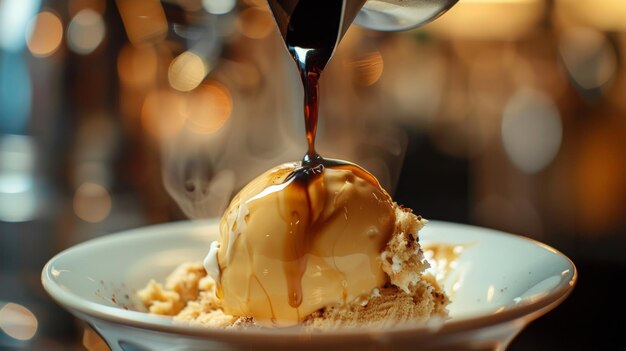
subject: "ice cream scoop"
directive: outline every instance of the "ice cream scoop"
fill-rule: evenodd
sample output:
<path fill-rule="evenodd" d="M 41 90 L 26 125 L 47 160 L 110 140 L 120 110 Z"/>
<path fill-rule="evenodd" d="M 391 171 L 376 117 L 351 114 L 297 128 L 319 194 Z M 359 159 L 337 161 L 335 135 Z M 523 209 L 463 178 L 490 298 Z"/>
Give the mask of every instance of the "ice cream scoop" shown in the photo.
<path fill-rule="evenodd" d="M 371 174 L 356 165 L 334 161 L 314 168 L 302 169 L 300 163 L 288 163 L 275 167 L 253 180 L 235 196 L 221 220 L 219 243 L 215 243 L 205 261 L 205 269 L 216 281 L 225 312 L 232 315 L 253 317 L 260 324 L 285 326 L 297 323 L 313 312 L 327 306 L 348 304 L 370 296 L 372 290 L 385 284 L 388 278 L 381 268 L 380 256 L 394 230 L 395 216 L 392 200 Z"/>

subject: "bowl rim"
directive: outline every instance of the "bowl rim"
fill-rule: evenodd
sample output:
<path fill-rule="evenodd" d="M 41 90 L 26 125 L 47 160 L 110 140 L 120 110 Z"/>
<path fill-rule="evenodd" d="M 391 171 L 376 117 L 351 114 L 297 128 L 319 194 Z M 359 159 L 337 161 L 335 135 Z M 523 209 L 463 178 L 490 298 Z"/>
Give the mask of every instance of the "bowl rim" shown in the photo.
<path fill-rule="evenodd" d="M 578 281 L 578 271 L 573 261 L 561 252 L 546 244 L 530 238 L 483 227 L 429 219 L 429 225 L 455 226 L 461 228 L 484 231 L 490 235 L 505 236 L 515 240 L 524 240 L 562 257 L 570 266 L 571 276 L 569 280 L 562 279 L 557 286 L 544 295 L 532 301 L 525 301 L 507 308 L 489 314 L 458 318 L 441 323 L 429 323 L 417 325 L 403 324 L 387 328 L 383 330 L 371 328 L 342 328 L 325 331 L 323 333 L 307 332 L 298 327 L 276 328 L 250 328 L 232 329 L 212 328 L 174 324 L 170 316 L 158 316 L 139 311 L 125 310 L 88 301 L 58 284 L 53 275 L 52 270 L 54 263 L 60 258 L 86 248 L 130 237 L 148 234 L 153 237 L 157 236 L 155 232 L 168 232 L 194 229 L 218 224 L 216 218 L 205 220 L 187 220 L 147 226 L 122 231 L 86 241 L 70 247 L 53 256 L 43 267 L 41 278 L 43 287 L 56 302 L 74 314 L 78 313 L 116 324 L 172 334 L 194 337 L 211 338 L 216 340 L 246 337 L 256 337 L 263 342 L 269 336 L 279 336 L 285 340 L 294 337 L 300 339 L 305 334 L 311 342 L 318 336 L 323 336 L 324 340 L 346 341 L 353 337 L 362 338 L 365 333 L 369 335 L 384 335 L 388 337 L 417 337 L 434 333 L 441 335 L 487 327 L 524 318 L 531 321 L 553 309 L 569 296 Z"/>

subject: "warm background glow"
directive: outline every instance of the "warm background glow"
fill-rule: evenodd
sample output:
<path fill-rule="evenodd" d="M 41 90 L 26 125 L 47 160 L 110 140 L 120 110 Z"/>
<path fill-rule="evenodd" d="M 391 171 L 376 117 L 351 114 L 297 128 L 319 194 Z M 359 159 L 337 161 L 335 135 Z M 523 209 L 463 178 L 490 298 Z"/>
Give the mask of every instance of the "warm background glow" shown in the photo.
<path fill-rule="evenodd" d="M 190 91 L 197 87 L 205 77 L 208 71 L 202 59 L 196 54 L 190 51 L 185 51 L 174 59 L 170 65 L 168 72 L 168 80 L 172 88 L 181 91 Z"/>
<path fill-rule="evenodd" d="M 100 14 L 93 10 L 89 9 L 85 9 L 78 12 L 72 19 L 69 24 L 68 31 L 68 44 L 71 50 L 79 54 L 88 54 L 94 51 L 100 44 L 104 38 L 105 34 L 105 25 Z"/>
<path fill-rule="evenodd" d="M 39 282 L 40 269 L 52 255 L 69 246 L 119 230 L 184 219 L 219 216 L 232 197 L 249 180 L 276 164 L 301 158 L 305 148 L 300 77 L 279 36 L 265 0 L 0 0 L 0 349 L 47 350 L 103 349 L 97 333 L 80 325 L 48 299 Z M 619 350 L 624 321 L 610 318 L 626 313 L 618 292 L 608 288 L 626 274 L 626 5 L 625 0 L 460 0 L 448 13 L 424 27 L 400 33 L 378 32 L 353 26 L 346 33 L 321 78 L 318 148 L 323 155 L 356 161 L 375 174 L 394 199 L 427 218 L 468 223 L 524 235 L 551 244 L 572 258 L 580 269 L 581 279 L 572 296 L 553 312 L 529 326 L 514 342 L 509 350 Z"/>
<path fill-rule="evenodd" d="M 30 21 L 29 30 L 27 36 L 28 48 L 33 55 L 39 57 L 44 57 L 53 54 L 58 48 L 61 43 L 63 35 L 63 29 L 62 24 L 58 16 L 52 12 L 48 11 L 43 11 Z"/>
<path fill-rule="evenodd" d="M 37 319 L 33 313 L 25 307 L 21 305 L 13 303 L 7 303 L 0 307 L 0 331 L 4 332 L 9 336 L 16 339 L 24 341 L 28 340 L 34 337 L 37 331 L 38 323 Z"/>

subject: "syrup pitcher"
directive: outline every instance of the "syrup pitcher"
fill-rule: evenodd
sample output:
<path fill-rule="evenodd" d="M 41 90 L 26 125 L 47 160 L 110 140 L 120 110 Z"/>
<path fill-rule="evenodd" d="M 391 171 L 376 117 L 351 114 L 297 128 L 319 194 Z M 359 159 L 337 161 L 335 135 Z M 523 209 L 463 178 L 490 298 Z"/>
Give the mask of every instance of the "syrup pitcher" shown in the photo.
<path fill-rule="evenodd" d="M 332 0 L 342 2 L 342 10 L 340 18 L 337 42 L 341 39 L 349 27 L 353 22 L 360 26 L 377 31 L 402 31 L 412 29 L 425 24 L 437 18 L 451 8 L 459 0 Z M 286 37 L 289 20 L 293 13 L 306 2 L 316 0 L 268 0 L 269 6 L 277 23 L 283 39 Z M 318 20 L 325 21 L 325 17 Z"/>

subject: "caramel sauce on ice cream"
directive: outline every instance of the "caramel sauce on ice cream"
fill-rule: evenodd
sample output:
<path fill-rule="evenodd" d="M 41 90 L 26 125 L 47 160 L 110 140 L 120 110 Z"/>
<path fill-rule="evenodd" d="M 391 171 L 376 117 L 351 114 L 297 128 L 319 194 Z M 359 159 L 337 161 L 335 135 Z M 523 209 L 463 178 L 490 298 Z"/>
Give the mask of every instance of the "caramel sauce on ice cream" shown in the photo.
<path fill-rule="evenodd" d="M 256 321 L 284 325 L 297 323 L 311 313 L 326 306 L 351 302 L 363 296 L 369 296 L 372 290 L 385 284 L 387 278 L 380 266 L 379 256 L 393 232 L 395 217 L 390 196 L 374 182 L 369 174 L 357 166 L 328 167 L 320 174 L 308 177 L 296 176 L 303 170 L 297 162 L 282 165 L 268 171 L 248 184 L 233 200 L 220 223 L 220 245 L 217 255 L 220 269 L 219 288 L 225 312 L 234 315 L 253 316 Z"/>

